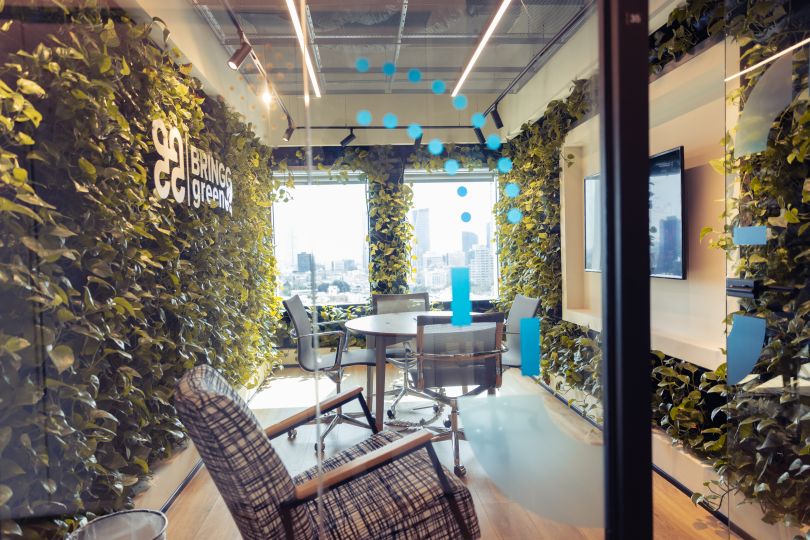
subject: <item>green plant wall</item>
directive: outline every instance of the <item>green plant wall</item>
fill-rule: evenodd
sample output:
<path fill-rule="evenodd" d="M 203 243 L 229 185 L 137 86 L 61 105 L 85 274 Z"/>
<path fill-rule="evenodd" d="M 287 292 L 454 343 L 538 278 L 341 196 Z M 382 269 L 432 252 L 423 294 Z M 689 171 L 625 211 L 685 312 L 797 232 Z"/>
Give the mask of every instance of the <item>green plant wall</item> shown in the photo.
<path fill-rule="evenodd" d="M 44 42 L 7 56 L 0 72 L 0 299 L 3 311 L 0 329 L 0 516 L 3 538 L 59 537 L 86 517 L 130 506 L 133 495 L 145 488 L 152 465 L 187 442 L 172 403 L 173 388 L 181 375 L 196 363 L 213 363 L 235 384 L 251 384 L 258 368 L 274 360 L 274 333 L 281 310 L 275 294 L 276 269 L 272 243 L 271 205 L 283 185 L 272 176 L 271 152 L 245 123 L 223 103 L 205 96 L 187 66 L 176 64 L 176 52 L 163 50 L 149 38 L 151 27 L 131 23 L 123 14 L 90 7 L 61 14 Z M 151 137 L 151 120 L 158 117 L 174 125 L 182 124 L 199 147 L 221 157 L 231 167 L 234 186 L 233 214 L 203 204 L 199 209 L 156 197 L 150 173 L 157 158 Z M 3 31 L 12 32 L 25 21 L 7 13 Z"/>

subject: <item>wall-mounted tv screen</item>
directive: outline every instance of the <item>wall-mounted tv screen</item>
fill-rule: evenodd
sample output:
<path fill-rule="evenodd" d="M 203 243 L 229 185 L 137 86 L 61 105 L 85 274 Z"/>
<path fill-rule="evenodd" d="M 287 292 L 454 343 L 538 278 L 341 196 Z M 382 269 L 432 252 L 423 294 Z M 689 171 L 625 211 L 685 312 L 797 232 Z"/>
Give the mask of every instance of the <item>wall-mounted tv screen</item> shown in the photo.
<path fill-rule="evenodd" d="M 683 169 L 683 146 L 655 155 L 650 159 L 649 202 L 650 265 L 652 277 L 684 279 L 686 272 L 686 253 L 684 241 Z M 585 223 L 585 271 L 601 271 L 602 263 L 601 240 L 601 213 L 600 180 L 599 175 L 585 177 L 584 189 Z"/>

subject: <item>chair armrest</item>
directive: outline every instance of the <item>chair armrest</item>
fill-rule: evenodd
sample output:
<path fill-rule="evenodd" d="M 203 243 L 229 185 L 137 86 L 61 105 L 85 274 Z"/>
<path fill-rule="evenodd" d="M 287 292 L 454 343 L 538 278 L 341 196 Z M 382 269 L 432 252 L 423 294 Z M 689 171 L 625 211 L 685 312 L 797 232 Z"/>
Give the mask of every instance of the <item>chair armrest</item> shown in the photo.
<path fill-rule="evenodd" d="M 301 335 L 298 335 L 294 333 L 291 334 L 292 339 L 299 339 L 307 337 L 319 336 L 332 335 L 340 334 L 344 334 L 344 331 L 340 330 L 333 330 L 335 331 L 330 331 L 310 333 Z"/>
<path fill-rule="evenodd" d="M 315 419 L 317 415 L 315 405 L 297 413 L 265 429 L 265 433 L 270 440 L 299 426 L 303 425 Z M 361 403 L 361 407 L 365 413 L 372 427 L 374 432 L 376 432 L 376 425 L 372 420 L 363 396 L 361 387 L 357 387 L 350 390 L 346 391 L 324 400 L 320 404 L 320 412 L 323 414 L 344 405 L 349 402 L 355 399 L 359 399 Z"/>
<path fill-rule="evenodd" d="M 361 476 L 378 468 L 394 460 L 404 456 L 429 444 L 433 435 L 427 431 L 421 431 L 406 436 L 396 441 L 353 460 L 326 473 L 322 476 L 314 478 L 295 487 L 296 502 L 305 502 L 316 497 L 320 488 L 326 491 L 357 477 Z"/>

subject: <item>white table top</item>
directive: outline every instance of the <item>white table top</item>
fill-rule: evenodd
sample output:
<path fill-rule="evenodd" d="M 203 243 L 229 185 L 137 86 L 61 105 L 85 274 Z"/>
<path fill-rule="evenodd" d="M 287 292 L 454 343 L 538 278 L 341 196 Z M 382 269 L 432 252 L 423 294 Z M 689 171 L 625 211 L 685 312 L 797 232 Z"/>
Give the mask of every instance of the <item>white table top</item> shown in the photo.
<path fill-rule="evenodd" d="M 354 333 L 370 336 L 390 336 L 415 337 L 417 332 L 417 317 L 421 315 L 440 316 L 448 316 L 452 315 L 452 311 L 420 311 L 418 312 L 407 312 L 364 316 L 346 322 L 345 327 L 350 331 Z"/>

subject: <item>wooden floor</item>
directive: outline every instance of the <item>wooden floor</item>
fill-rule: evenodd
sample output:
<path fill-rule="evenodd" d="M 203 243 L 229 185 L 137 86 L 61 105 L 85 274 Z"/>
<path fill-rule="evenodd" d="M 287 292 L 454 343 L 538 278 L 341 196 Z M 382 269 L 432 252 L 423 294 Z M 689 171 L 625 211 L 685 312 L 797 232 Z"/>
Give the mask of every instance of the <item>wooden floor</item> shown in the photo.
<path fill-rule="evenodd" d="M 526 539 L 547 540 L 591 540 L 603 538 L 602 529 L 580 529 L 539 516 L 506 497 L 487 476 L 465 441 L 462 445 L 462 460 L 468 471 L 465 481 L 473 496 L 484 540 Z M 204 467 L 192 480 L 168 511 L 169 522 L 168 539 L 175 540 L 237 539 L 241 536 Z M 726 527 L 703 509 L 692 504 L 688 497 L 658 475 L 653 473 L 655 539 L 708 539 L 737 538 L 729 534 Z M 286 369 L 267 383 L 250 403 L 263 425 L 269 425 L 316 401 L 316 385 L 312 377 L 296 369 Z M 535 392 L 543 396 L 558 426 L 592 444 L 601 444 L 601 433 L 547 393 L 514 370 L 506 372 L 501 394 Z M 299 428 L 297 437 L 293 442 L 281 437 L 274 441 L 274 446 L 292 475 L 315 465 L 314 444 L 314 426 Z M 340 425 L 328 436 L 326 452 L 327 457 L 368 437 L 368 431 L 356 427 Z M 365 383 L 365 368 L 354 368 L 347 372 L 344 389 Z M 452 458 L 449 441 L 436 444 L 441 461 L 452 470 Z M 317 394 L 321 399 L 334 391 L 334 384 L 322 378 L 317 386 Z M 396 373 L 387 374 L 387 381 L 396 381 Z M 401 417 L 418 414 L 404 412 Z"/>

